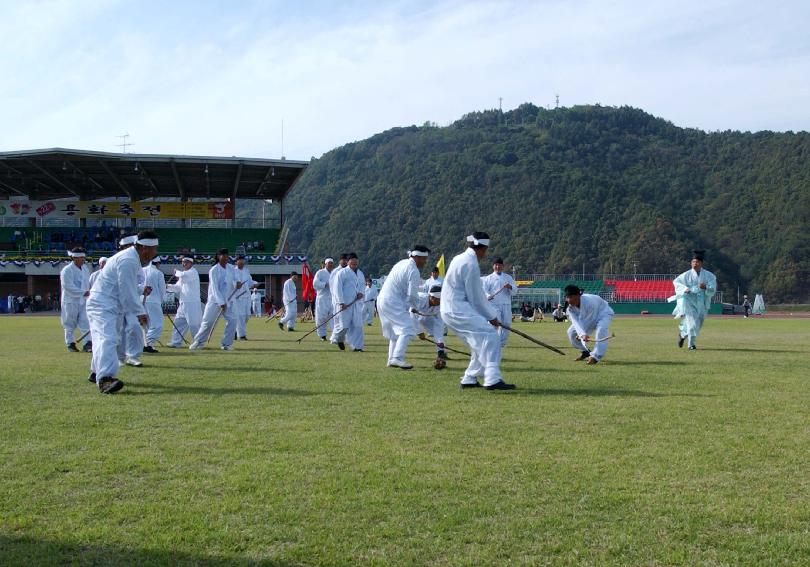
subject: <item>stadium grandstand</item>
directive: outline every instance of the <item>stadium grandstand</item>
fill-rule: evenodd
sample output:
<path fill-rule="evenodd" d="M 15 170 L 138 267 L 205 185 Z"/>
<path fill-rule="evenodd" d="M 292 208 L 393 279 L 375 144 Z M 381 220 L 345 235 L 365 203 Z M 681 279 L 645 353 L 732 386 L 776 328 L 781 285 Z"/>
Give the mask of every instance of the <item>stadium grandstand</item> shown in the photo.
<path fill-rule="evenodd" d="M 642 274 L 620 275 L 574 274 L 565 275 L 557 274 L 525 274 L 514 276 L 519 289 L 513 296 L 513 310 L 517 310 L 525 301 L 533 307 L 540 306 L 546 309 L 564 301 L 564 288 L 569 285 L 576 285 L 586 293 L 598 295 L 610 303 L 616 313 L 633 314 L 647 313 L 656 314 L 672 313 L 673 305 L 666 300 L 674 294 L 673 281 L 679 274 Z M 711 313 L 721 313 L 723 309 L 723 294 L 718 291 L 713 299 Z"/>
<path fill-rule="evenodd" d="M 265 284 L 266 293 L 275 300 L 280 299 L 282 282 L 292 270 L 300 272 L 307 255 L 302 251 L 288 251 L 283 201 L 309 164 L 303 161 L 226 157 L 113 153 L 54 148 L 41 150 L 0 152 L 0 297 L 11 295 L 28 298 L 32 310 L 52 308 L 59 295 L 59 272 L 68 260 L 66 251 L 75 246 L 85 247 L 94 266 L 99 257 L 112 255 L 121 236 L 146 228 L 157 230 L 160 237 L 161 270 L 171 275 L 183 255 L 194 255 L 203 284 L 207 283 L 207 268 L 218 248 L 228 248 L 233 256 L 244 253 L 254 279 Z"/>

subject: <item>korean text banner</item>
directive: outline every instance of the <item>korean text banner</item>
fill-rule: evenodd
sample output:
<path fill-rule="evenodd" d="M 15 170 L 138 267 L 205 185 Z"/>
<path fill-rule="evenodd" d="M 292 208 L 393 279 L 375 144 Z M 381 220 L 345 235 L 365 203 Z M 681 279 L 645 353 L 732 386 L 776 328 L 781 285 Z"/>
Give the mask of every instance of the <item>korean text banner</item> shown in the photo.
<path fill-rule="evenodd" d="M 0 218 L 52 218 L 59 219 L 82 218 L 101 218 L 174 219 L 188 218 L 199 219 L 232 219 L 234 211 L 233 203 L 225 201 L 221 202 L 197 202 L 193 203 L 148 201 L 128 202 L 94 201 L 0 201 Z"/>

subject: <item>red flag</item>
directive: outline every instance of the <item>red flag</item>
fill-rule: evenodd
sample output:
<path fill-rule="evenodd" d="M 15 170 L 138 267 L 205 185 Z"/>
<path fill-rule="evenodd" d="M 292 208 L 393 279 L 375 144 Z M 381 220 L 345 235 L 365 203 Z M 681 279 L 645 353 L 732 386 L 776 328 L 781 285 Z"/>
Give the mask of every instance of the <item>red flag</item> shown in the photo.
<path fill-rule="evenodd" d="M 313 276 L 306 262 L 304 263 L 302 269 L 302 299 L 305 301 L 313 301 L 316 295 L 313 285 Z"/>

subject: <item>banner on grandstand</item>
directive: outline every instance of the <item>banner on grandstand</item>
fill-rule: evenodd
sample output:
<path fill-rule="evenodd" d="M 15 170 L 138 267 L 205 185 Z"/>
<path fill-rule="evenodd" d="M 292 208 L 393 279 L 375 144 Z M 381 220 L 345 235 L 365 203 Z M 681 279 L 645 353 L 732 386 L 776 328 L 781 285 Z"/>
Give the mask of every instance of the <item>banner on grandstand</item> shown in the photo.
<path fill-rule="evenodd" d="M 60 219 L 83 218 L 125 218 L 148 219 L 230 219 L 234 218 L 233 202 L 164 202 L 148 201 L 126 202 L 96 201 L 9 201 L 0 203 L 0 218 L 51 218 Z"/>

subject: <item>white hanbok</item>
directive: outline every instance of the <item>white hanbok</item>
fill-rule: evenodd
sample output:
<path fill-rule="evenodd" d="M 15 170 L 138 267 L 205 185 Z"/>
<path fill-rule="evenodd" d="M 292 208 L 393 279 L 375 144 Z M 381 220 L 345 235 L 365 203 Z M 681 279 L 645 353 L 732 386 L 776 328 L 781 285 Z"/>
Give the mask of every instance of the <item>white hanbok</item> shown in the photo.
<path fill-rule="evenodd" d="M 487 300 L 482 287 L 479 264 L 475 252 L 471 247 L 466 251 L 454 257 L 449 266 L 443 282 L 440 311 L 443 320 L 471 350 L 471 360 L 461 380 L 462 384 L 474 384 L 479 376 L 483 375 L 485 387 L 503 381 L 499 366 L 501 357 L 501 344 L 497 329 L 489 321 L 497 318 L 497 312 Z"/>
<path fill-rule="evenodd" d="M 431 306 L 429 303 L 429 295 L 425 292 L 419 292 L 416 309 L 416 313 L 411 313 L 417 333 L 424 332 L 428 335 L 433 337 L 437 345 L 437 351 L 443 351 L 443 344 L 444 324 L 441 318 L 440 309 L 440 305 Z"/>
<path fill-rule="evenodd" d="M 166 287 L 164 273 L 157 268 L 153 264 L 143 268 L 145 279 L 145 285 L 151 288 L 150 294 L 146 296 L 144 305 L 149 319 L 145 340 L 146 345 L 154 347 L 161 335 L 163 330 L 164 318 L 162 306 L 166 296 Z"/>
<path fill-rule="evenodd" d="M 673 282 L 675 295 L 669 298 L 669 302 L 676 301 L 676 307 L 673 313 L 673 317 L 682 319 L 679 325 L 679 333 L 681 338 L 688 339 L 688 347 L 695 347 L 696 339 L 702 328 L 706 315 L 709 311 L 712 299 L 717 289 L 716 276 L 707 270 L 701 269 L 699 274 L 693 268 L 677 276 Z M 705 289 L 700 289 L 700 284 L 705 284 Z"/>
<path fill-rule="evenodd" d="M 347 268 L 347 266 L 343 266 L 337 265 L 329 275 L 329 287 L 331 294 L 332 310 L 332 314 L 336 314 L 340 310 L 340 306 L 337 300 L 336 290 L 337 282 L 337 277 L 340 271 Z M 332 321 L 332 334 L 329 341 L 333 344 L 338 343 L 336 336 L 335 326 L 337 325 L 337 315 Z"/>
<path fill-rule="evenodd" d="M 251 301 L 251 310 L 254 317 L 262 317 L 262 296 L 256 288 L 250 293 Z"/>
<path fill-rule="evenodd" d="M 198 348 L 203 347 L 207 344 L 217 322 L 220 317 L 225 320 L 225 327 L 220 346 L 228 348 L 233 344 L 236 330 L 236 317 L 234 312 L 233 299 L 236 288 L 236 268 L 232 265 L 227 265 L 223 268 L 219 263 L 213 265 L 209 271 L 208 299 L 203 314 L 202 323 L 198 332 L 189 348 Z"/>
<path fill-rule="evenodd" d="M 74 335 L 76 328 L 83 336 L 89 329 L 89 324 L 86 313 L 86 304 L 87 298 L 86 294 L 90 289 L 90 270 L 85 263 L 80 269 L 71 261 L 60 271 L 61 293 L 61 309 L 60 318 L 64 331 L 64 338 L 66 347 L 74 342 Z"/>
<path fill-rule="evenodd" d="M 122 321 L 126 315 L 135 317 L 146 314 L 144 307 L 141 302 L 138 287 L 138 274 L 142 272 L 140 260 L 136 247 L 130 247 L 110 257 L 91 289 L 87 304 L 87 311 L 93 345 L 91 371 L 96 373 L 98 379 L 116 376 L 119 369 L 118 346 L 122 338 Z"/>
<path fill-rule="evenodd" d="M 200 281 L 196 268 L 192 267 L 187 270 L 176 270 L 174 275 L 177 279 L 176 283 L 167 285 L 167 290 L 176 294 L 179 304 L 174 321 L 175 328 L 172 335 L 172 339 L 169 346 L 180 347 L 183 341 L 182 337 L 188 331 L 192 339 L 198 333 L 202 320 L 202 304 L 200 294 Z"/>
<path fill-rule="evenodd" d="M 377 307 L 383 336 L 389 340 L 388 360 L 404 361 L 407 346 L 416 334 L 416 330 L 409 310 L 417 308 L 419 298 L 418 294 L 423 285 L 416 263 L 411 257 L 397 262 L 389 273 L 384 282 L 377 301 Z"/>
<path fill-rule="evenodd" d="M 516 286 L 515 280 L 508 274 L 502 271 L 500 274 L 493 272 L 481 278 L 484 291 L 490 303 L 495 309 L 497 313 L 497 319 L 503 323 L 510 324 L 512 317 L 512 296 Z M 506 345 L 509 333 L 505 328 L 498 328 L 498 332 L 500 336 L 502 349 Z M 505 288 L 507 284 L 512 285 L 511 289 Z"/>
<path fill-rule="evenodd" d="M 605 339 L 609 336 L 609 326 L 612 321 L 614 312 L 607 302 L 599 296 L 591 294 L 581 294 L 580 299 L 580 307 L 569 305 L 567 312 L 571 325 L 567 332 L 571 345 L 582 352 L 589 352 L 590 356 L 600 361 L 606 352 L 608 341 L 594 342 L 592 350 L 580 337 L 588 336 L 594 340 Z"/>
<path fill-rule="evenodd" d="M 251 311 L 251 295 L 250 288 L 258 283 L 252 279 L 250 271 L 247 267 L 239 268 L 235 266 L 236 281 L 240 281 L 244 284 L 236 293 L 234 297 L 234 304 L 236 323 L 236 333 L 238 337 L 246 337 L 246 327 Z"/>
<path fill-rule="evenodd" d="M 369 326 L 373 324 L 374 315 L 376 307 L 376 302 L 379 292 L 372 282 L 372 285 L 365 287 L 364 292 L 363 304 L 364 318 L 365 323 Z"/>
<path fill-rule="evenodd" d="M 365 276 L 359 268 L 355 271 L 347 267 L 340 270 L 335 280 L 333 294 L 338 312 L 341 305 L 350 306 L 336 315 L 333 333 L 333 342 L 348 342 L 356 350 L 364 350 L 364 334 L 362 304 L 363 290 L 365 286 Z"/>
<path fill-rule="evenodd" d="M 284 308 L 284 314 L 280 320 L 279 323 L 287 326 L 288 330 L 293 330 L 295 326 L 297 314 L 297 289 L 294 281 L 290 278 L 284 282 L 282 293 L 282 300 Z"/>
<path fill-rule="evenodd" d="M 332 297 L 330 285 L 330 277 L 331 273 L 325 267 L 316 272 L 313 279 L 313 287 L 316 291 L 315 314 L 315 323 L 318 328 L 317 332 L 318 336 L 322 338 L 326 337 L 327 329 L 332 329 L 333 325 L 331 320 L 325 325 L 322 324 L 329 319 L 334 313 L 332 301 Z"/>

